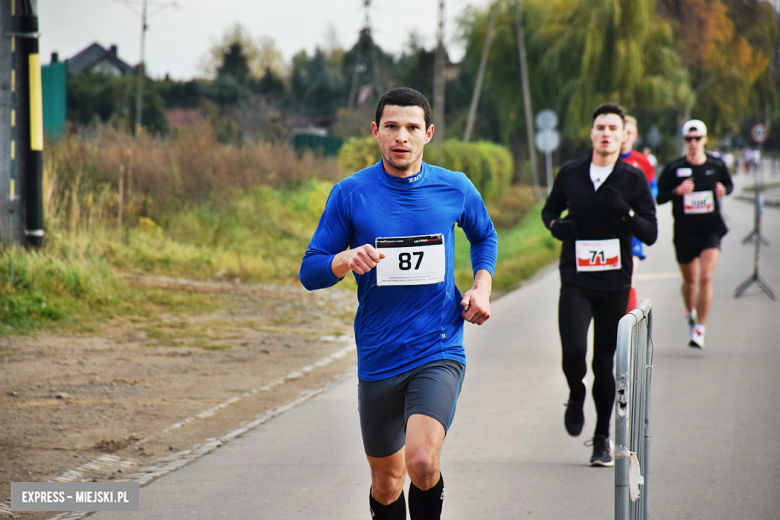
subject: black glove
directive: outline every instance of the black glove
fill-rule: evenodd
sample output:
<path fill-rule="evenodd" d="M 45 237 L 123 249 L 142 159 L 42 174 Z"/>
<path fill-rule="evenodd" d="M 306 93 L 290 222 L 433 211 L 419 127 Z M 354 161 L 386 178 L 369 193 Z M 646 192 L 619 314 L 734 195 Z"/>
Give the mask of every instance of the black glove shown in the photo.
<path fill-rule="evenodd" d="M 554 237 L 560 240 L 569 239 L 573 239 L 577 237 L 577 227 L 575 221 L 569 217 L 556 219 L 551 226 L 551 232 Z"/>
<path fill-rule="evenodd" d="M 625 201 L 619 191 L 613 186 L 602 186 L 599 190 L 598 199 L 602 204 L 610 208 L 614 212 L 620 216 L 626 215 L 630 212 L 631 208 Z"/>

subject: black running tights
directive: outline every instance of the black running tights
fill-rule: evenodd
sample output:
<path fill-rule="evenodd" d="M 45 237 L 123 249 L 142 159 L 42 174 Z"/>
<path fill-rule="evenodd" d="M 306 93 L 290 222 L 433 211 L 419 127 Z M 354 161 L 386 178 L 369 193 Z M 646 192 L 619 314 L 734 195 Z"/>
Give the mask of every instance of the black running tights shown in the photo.
<path fill-rule="evenodd" d="M 592 366 L 594 381 L 592 392 L 597 412 L 597 422 L 594 434 L 609 435 L 611 415 L 615 397 L 615 382 L 613 371 L 618 322 L 625 313 L 629 295 L 628 291 L 619 293 L 596 291 L 562 284 L 559 302 L 559 327 L 563 358 L 562 365 L 570 390 L 570 400 L 584 401 L 586 394 L 586 388 L 583 382 L 587 369 L 587 333 L 592 319 L 594 323 L 594 348 Z"/>

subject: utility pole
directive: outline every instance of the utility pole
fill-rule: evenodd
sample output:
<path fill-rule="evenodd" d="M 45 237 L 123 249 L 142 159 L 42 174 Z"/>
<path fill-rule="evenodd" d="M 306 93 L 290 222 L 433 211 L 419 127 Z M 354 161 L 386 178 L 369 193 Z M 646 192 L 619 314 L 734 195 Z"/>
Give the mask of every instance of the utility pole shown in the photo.
<path fill-rule="evenodd" d="M 445 8 L 445 0 L 440 0 L 439 11 L 439 22 L 437 44 L 435 55 L 433 91 L 433 122 L 436 129 L 432 140 L 436 143 L 440 144 L 444 141 L 445 125 L 445 68 L 446 54 L 444 42 Z"/>
<path fill-rule="evenodd" d="M 16 150 L 18 129 L 17 124 L 18 113 L 17 106 L 16 75 L 17 49 L 15 0 L 0 0 L 0 63 L 0 234 L 3 245 L 22 245 L 24 241 L 24 207 L 22 199 L 17 195 L 22 187 L 16 178 L 17 170 Z"/>
<path fill-rule="evenodd" d="M 147 18 L 156 14 L 168 7 L 178 8 L 176 1 L 159 4 L 152 4 L 158 6 L 158 9 L 149 15 L 147 14 L 148 0 L 140 0 L 142 8 L 140 15 L 141 21 L 141 30 L 140 61 L 137 70 L 138 79 L 137 80 L 135 128 L 136 135 L 139 135 L 142 130 L 143 116 L 143 96 L 145 73 L 145 35 L 148 28 L 147 22 Z M 139 14 L 132 7 L 133 2 L 126 0 L 115 0 L 126 5 L 136 14 Z"/>
<path fill-rule="evenodd" d="M 468 117 L 463 140 L 465 142 L 469 142 L 472 134 L 474 124 L 482 86 L 486 69 L 487 61 L 492 40 L 498 12 L 498 0 L 495 0 L 491 6 L 489 22 L 485 41 L 483 47 L 479 69 Z"/>
<path fill-rule="evenodd" d="M 0 139 L 2 147 L 0 154 L 0 189 L 3 195 L 0 199 L 0 236 L 5 244 L 41 247 L 43 240 L 42 154 L 43 146 L 42 90 L 38 35 L 37 0 L 0 0 L 0 22 L 2 30 L 0 49 L 0 113 L 3 119 L 0 123 Z"/>
<path fill-rule="evenodd" d="M 139 136 L 142 130 L 143 96 L 143 92 L 145 73 L 145 64 L 144 60 L 145 54 L 145 36 L 147 28 L 146 17 L 147 19 L 147 0 L 142 0 L 142 15 L 140 59 L 138 67 L 137 92 L 136 105 L 136 110 L 135 133 Z"/>
<path fill-rule="evenodd" d="M 42 88 L 38 33 L 37 0 L 22 0 L 18 19 L 19 25 L 19 56 L 18 67 L 20 83 L 26 88 L 19 90 L 23 97 L 18 104 L 21 108 L 19 144 L 20 156 L 24 157 L 24 163 L 26 220 L 25 231 L 28 245 L 37 248 L 42 246 L 44 233 L 43 210 L 43 133 Z"/>
<path fill-rule="evenodd" d="M 535 139 L 532 118 L 533 120 L 533 114 L 531 101 L 526 52 L 524 38 L 524 30 L 522 24 L 522 9 L 521 0 L 516 0 L 515 11 L 515 19 L 517 34 L 521 76 L 524 104 L 527 139 L 533 189 L 534 196 L 539 198 L 540 194 L 539 188 L 537 159 L 535 145 L 534 147 Z"/>

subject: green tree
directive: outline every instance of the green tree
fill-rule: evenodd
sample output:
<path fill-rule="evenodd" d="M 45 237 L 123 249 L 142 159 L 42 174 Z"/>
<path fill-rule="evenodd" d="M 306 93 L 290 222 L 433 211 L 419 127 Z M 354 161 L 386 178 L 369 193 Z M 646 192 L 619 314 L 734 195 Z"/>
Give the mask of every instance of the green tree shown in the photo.
<path fill-rule="evenodd" d="M 658 9 L 672 24 L 676 37 L 678 52 L 689 71 L 693 93 L 686 107 L 686 114 L 705 120 L 716 134 L 726 134 L 738 131 L 740 121 L 752 117 L 765 118 L 767 107 L 777 107 L 777 85 L 773 78 L 774 71 L 770 61 L 776 55 L 777 33 L 777 16 L 768 2 L 753 0 L 692 0 L 682 3 L 660 0 Z"/>
<path fill-rule="evenodd" d="M 208 52 L 202 57 L 199 68 L 208 78 L 216 78 L 220 68 L 225 64 L 225 56 L 232 52 L 230 47 L 239 46 L 244 57 L 248 68 L 248 76 L 257 79 L 261 79 L 267 69 L 272 69 L 277 76 L 284 76 L 288 71 L 281 52 L 276 46 L 275 42 L 271 37 L 265 36 L 254 38 L 250 35 L 247 29 L 240 24 L 237 23 L 225 30 L 219 41 L 213 43 Z"/>
<path fill-rule="evenodd" d="M 512 143 L 517 137 L 525 135 L 518 50 L 514 21 L 514 3 L 510 1 L 500 1 L 498 7 L 498 13 L 489 55 L 474 131 L 474 135 L 479 139 L 487 139 L 506 144 Z M 462 72 L 471 79 L 468 83 L 472 92 L 479 65 L 484 43 L 487 38 L 489 11 L 467 8 L 460 19 L 461 33 L 466 42 L 466 53 L 462 62 Z M 531 14 L 535 8 L 525 3 L 526 23 L 538 13 Z M 545 88 L 540 84 L 536 95 L 541 95 Z M 531 78 L 537 78 L 532 66 Z M 529 54 L 529 63 L 535 63 L 533 59 Z M 535 96 L 534 103 L 539 103 Z"/>
<path fill-rule="evenodd" d="M 331 60 L 323 50 L 316 48 L 314 55 L 310 58 L 305 51 L 301 51 L 293 57 L 292 70 L 290 81 L 291 104 L 296 111 L 308 116 L 317 116 L 332 115 L 336 113 L 338 108 L 346 104 L 346 89 L 339 68 L 339 63 Z"/>
<path fill-rule="evenodd" d="M 418 90 L 430 100 L 433 95 L 433 84 L 435 49 L 428 50 L 422 45 L 421 38 L 416 32 L 412 32 L 401 55 L 398 60 L 395 69 L 395 74 L 401 85 Z"/>
<path fill-rule="evenodd" d="M 69 74 L 67 89 L 67 118 L 72 122 L 84 125 L 88 125 L 96 121 L 107 122 L 117 109 L 117 101 L 115 92 L 118 81 L 115 76 L 99 73 L 83 73 L 77 75 Z"/>
<path fill-rule="evenodd" d="M 134 127 L 137 76 L 114 76 L 109 74 L 85 72 L 80 74 L 72 74 L 68 75 L 67 100 L 68 120 L 80 125 L 91 125 L 97 123 L 111 123 L 127 131 Z M 156 133 L 165 133 L 169 129 L 164 112 L 163 87 L 150 78 L 145 78 L 143 121 L 146 129 Z"/>
<path fill-rule="evenodd" d="M 340 79 L 332 69 L 325 54 L 321 49 L 317 48 L 313 57 L 306 70 L 306 75 L 308 83 L 305 97 L 307 110 L 310 115 L 316 116 L 333 114 L 345 100 L 340 98 L 343 90 Z"/>
<path fill-rule="evenodd" d="M 393 56 L 385 54 L 375 42 L 370 32 L 364 29 L 360 33 L 358 40 L 353 47 L 344 53 L 341 68 L 341 74 L 344 79 L 347 96 L 356 94 L 356 89 L 368 85 L 373 84 L 375 88 L 372 97 L 365 102 L 374 104 L 382 93 L 378 90 L 384 90 L 392 76 L 392 72 L 394 68 L 394 61 Z"/>
<path fill-rule="evenodd" d="M 193 108 L 197 107 L 203 97 L 203 85 L 202 80 L 196 80 L 178 81 L 171 79 L 167 74 L 164 80 L 159 82 L 160 92 L 163 97 L 166 108 Z"/>
<path fill-rule="evenodd" d="M 222 107 L 231 107 L 248 103 L 252 97 L 252 92 L 250 86 L 250 70 L 244 48 L 240 42 L 234 42 L 229 45 L 223 54 L 222 61 L 217 68 L 217 78 L 205 91 L 206 96 Z"/>
<path fill-rule="evenodd" d="M 535 36 L 548 45 L 541 57 L 539 69 L 560 95 L 559 111 L 566 114 L 563 127 L 566 136 L 585 140 L 589 131 L 592 109 L 600 103 L 610 101 L 621 103 L 630 110 L 640 107 L 646 110 L 657 111 L 686 104 L 691 96 L 687 74 L 674 48 L 673 33 L 669 24 L 658 16 L 654 0 L 554 0 L 550 2 L 534 1 L 544 11 L 545 16 Z"/>
<path fill-rule="evenodd" d="M 236 42 L 230 44 L 223 54 L 222 62 L 217 69 L 217 79 L 228 75 L 233 77 L 238 84 L 246 84 L 249 78 L 250 72 L 248 62 L 242 45 Z"/>
<path fill-rule="evenodd" d="M 268 67 L 262 77 L 257 83 L 255 89 L 257 92 L 271 99 L 277 100 L 283 98 L 287 91 L 285 83 L 282 79 L 274 70 Z"/>

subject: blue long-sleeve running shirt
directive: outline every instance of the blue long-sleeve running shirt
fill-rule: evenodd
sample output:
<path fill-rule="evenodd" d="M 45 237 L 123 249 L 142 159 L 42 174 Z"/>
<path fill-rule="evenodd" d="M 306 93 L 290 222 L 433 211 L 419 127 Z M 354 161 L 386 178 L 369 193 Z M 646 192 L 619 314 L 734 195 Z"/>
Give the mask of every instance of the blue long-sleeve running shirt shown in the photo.
<path fill-rule="evenodd" d="M 445 243 L 444 282 L 421 285 L 377 286 L 377 268 L 363 275 L 353 273 L 357 282 L 359 304 L 354 325 L 358 356 L 358 377 L 363 380 L 376 381 L 397 375 L 434 360 L 453 359 L 465 364 L 461 296 L 454 282 L 454 227 L 456 223 L 463 229 L 470 243 L 473 273 L 483 268 L 493 275 L 497 254 L 497 235 L 479 192 L 464 174 L 423 163 L 419 175 L 402 179 L 385 173 L 381 161 L 342 180 L 332 189 L 319 223 L 303 259 L 300 271 L 300 281 L 309 290 L 329 287 L 338 282 L 331 267 L 334 256 L 347 249 L 375 243 L 377 237 L 410 237 L 441 234 Z"/>

